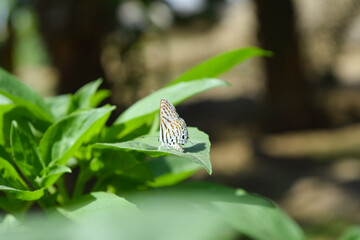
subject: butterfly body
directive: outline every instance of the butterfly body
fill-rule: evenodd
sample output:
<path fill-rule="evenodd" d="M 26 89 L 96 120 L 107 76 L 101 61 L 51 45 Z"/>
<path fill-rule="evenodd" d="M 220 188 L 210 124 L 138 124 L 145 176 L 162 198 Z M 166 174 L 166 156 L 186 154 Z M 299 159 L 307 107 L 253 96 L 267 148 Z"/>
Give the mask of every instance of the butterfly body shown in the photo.
<path fill-rule="evenodd" d="M 188 132 L 186 124 L 184 120 L 180 118 L 174 106 L 166 99 L 161 99 L 160 104 L 160 133 L 159 140 L 161 143 L 159 149 L 164 146 L 168 148 L 172 147 L 177 150 L 182 152 L 184 151 L 181 145 L 183 145 L 187 142 L 188 138 Z"/>

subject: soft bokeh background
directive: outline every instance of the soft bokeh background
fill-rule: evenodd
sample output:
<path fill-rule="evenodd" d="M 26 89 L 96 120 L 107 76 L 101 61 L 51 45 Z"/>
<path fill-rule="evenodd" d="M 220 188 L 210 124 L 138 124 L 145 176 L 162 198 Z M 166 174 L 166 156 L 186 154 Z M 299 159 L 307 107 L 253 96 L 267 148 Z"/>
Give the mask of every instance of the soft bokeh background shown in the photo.
<path fill-rule="evenodd" d="M 110 102 L 119 106 L 117 114 L 139 99 L 162 87 L 181 73 L 204 60 L 226 51 L 247 46 L 258 46 L 273 51 L 275 55 L 272 59 L 254 58 L 236 67 L 220 77 L 230 83 L 233 87 L 212 90 L 190 99 L 176 107 L 189 126 L 196 126 L 209 134 L 212 142 L 212 159 L 214 174 L 210 177 L 203 171 L 193 177 L 245 189 L 273 199 L 293 217 L 304 229 L 310 239 L 334 239 L 349 225 L 360 222 L 360 29 L 360 2 L 356 0 L 276 0 L 272 1 L 254 0 L 175 0 L 153 1 L 127 0 L 0 0 L 0 66 L 14 73 L 23 81 L 34 88 L 44 96 L 73 92 L 87 82 L 104 77 L 103 87 L 112 89 L 113 94 Z"/>

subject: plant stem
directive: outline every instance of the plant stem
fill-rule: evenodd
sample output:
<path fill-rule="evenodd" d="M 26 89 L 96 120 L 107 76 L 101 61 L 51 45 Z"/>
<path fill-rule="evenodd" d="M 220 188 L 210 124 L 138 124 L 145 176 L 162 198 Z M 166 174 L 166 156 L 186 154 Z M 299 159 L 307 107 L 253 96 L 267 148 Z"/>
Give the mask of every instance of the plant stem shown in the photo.
<path fill-rule="evenodd" d="M 90 178 L 92 174 L 86 166 L 79 165 L 80 169 L 79 173 L 75 186 L 72 197 L 72 199 L 75 199 L 79 197 L 83 192 L 86 181 Z"/>
<path fill-rule="evenodd" d="M 69 201 L 69 197 L 66 186 L 65 185 L 64 176 L 62 176 L 58 179 L 57 184 L 59 192 L 61 195 L 63 199 L 62 198 L 63 202 L 62 203 L 64 204 Z"/>

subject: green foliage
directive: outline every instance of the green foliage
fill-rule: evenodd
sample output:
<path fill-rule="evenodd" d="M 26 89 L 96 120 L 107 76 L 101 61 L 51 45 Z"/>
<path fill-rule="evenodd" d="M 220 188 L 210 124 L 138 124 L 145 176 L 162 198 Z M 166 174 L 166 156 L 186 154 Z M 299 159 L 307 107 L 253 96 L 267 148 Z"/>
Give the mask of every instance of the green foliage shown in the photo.
<path fill-rule="evenodd" d="M 351 227 L 345 231 L 343 235 L 338 239 L 341 240 L 360 240 L 360 226 L 355 226 Z"/>
<path fill-rule="evenodd" d="M 74 232 L 72 221 L 78 222 L 76 231 L 80 238 L 92 239 L 117 239 L 118 235 L 125 239 L 161 239 L 231 239 L 238 234 L 244 234 L 255 239 L 303 239 L 302 233 L 296 224 L 271 202 L 240 190 L 235 190 L 212 184 L 184 184 L 180 183 L 202 168 L 211 174 L 212 170 L 210 159 L 210 142 L 207 134 L 193 127 L 189 127 L 190 140 L 184 147 L 184 153 L 164 147 L 159 149 L 158 134 L 159 120 L 158 115 L 160 99 L 167 98 L 176 105 L 194 95 L 212 88 L 229 85 L 215 77 L 247 58 L 255 56 L 268 56 L 269 52 L 255 48 L 237 50 L 217 56 L 193 68 L 167 86 L 140 100 L 120 115 L 111 126 L 105 126 L 115 106 L 97 106 L 109 95 L 109 91 L 98 89 L 101 84 L 101 79 L 88 83 L 75 93 L 44 99 L 9 73 L 0 69 L 0 209 L 9 213 L 0 224 L 0 238 L 9 239 L 48 239 L 55 233 L 59 235 L 59 239 L 71 239 Z M 44 209 L 51 221 L 22 219 L 17 213 L 24 213 L 35 203 Z M 74 189 L 70 192 L 64 180 L 68 174 L 74 175 Z M 18 235 L 29 229 L 37 230 Z M 174 219 L 175 224 L 166 219 Z M 131 231 L 136 223 L 136 231 Z"/>

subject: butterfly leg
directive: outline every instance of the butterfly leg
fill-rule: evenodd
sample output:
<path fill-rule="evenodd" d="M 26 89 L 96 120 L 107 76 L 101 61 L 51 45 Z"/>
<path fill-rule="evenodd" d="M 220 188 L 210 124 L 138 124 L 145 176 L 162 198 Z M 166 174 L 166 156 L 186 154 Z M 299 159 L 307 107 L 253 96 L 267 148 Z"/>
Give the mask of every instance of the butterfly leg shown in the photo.
<path fill-rule="evenodd" d="M 163 143 L 158 147 L 158 150 L 161 150 L 162 147 L 166 147 L 168 150 L 171 149 L 167 144 Z"/>

